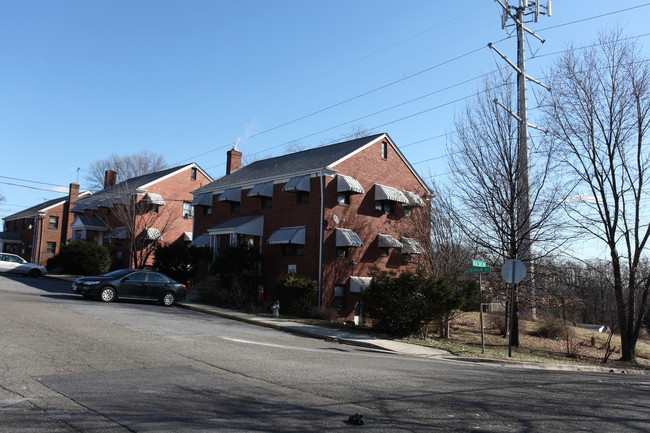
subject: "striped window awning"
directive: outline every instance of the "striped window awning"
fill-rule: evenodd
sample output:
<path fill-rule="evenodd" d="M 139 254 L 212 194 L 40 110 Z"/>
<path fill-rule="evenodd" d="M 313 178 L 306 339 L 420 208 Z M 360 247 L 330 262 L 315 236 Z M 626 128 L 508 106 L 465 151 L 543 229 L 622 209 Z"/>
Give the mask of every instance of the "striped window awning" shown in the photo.
<path fill-rule="evenodd" d="M 272 233 L 267 242 L 269 244 L 288 244 L 305 245 L 305 226 L 299 226 L 297 227 L 289 227 L 281 228 Z"/>
<path fill-rule="evenodd" d="M 380 247 L 397 248 L 402 248 L 403 246 L 402 242 L 399 241 L 395 238 L 389 235 L 383 234 L 378 234 L 378 246 Z"/>
<path fill-rule="evenodd" d="M 310 190 L 310 178 L 309 174 L 304 176 L 300 176 L 296 177 L 290 179 L 283 188 L 283 192 L 300 192 L 298 191 L 309 192 Z"/>
<path fill-rule="evenodd" d="M 401 240 L 403 245 L 402 248 L 402 254 L 422 254 L 425 252 L 421 245 L 414 239 L 405 237 L 402 237 Z"/>
<path fill-rule="evenodd" d="M 191 203 L 192 206 L 212 206 L 212 194 L 210 193 L 203 193 L 205 194 L 200 194 L 194 197 Z"/>
<path fill-rule="evenodd" d="M 375 184 L 375 200 L 380 201 L 390 201 L 408 204 L 409 202 L 405 195 L 399 190 L 395 188 L 379 184 Z"/>
<path fill-rule="evenodd" d="M 337 228 L 336 231 L 336 247 L 359 247 L 364 246 L 360 238 L 357 233 L 349 229 Z"/>
<path fill-rule="evenodd" d="M 232 188 L 226 190 L 219 196 L 218 201 L 221 202 L 225 201 L 236 202 L 240 203 L 241 201 L 241 188 Z"/>
<path fill-rule="evenodd" d="M 273 197 L 273 182 L 266 182 L 264 183 L 256 184 L 249 192 L 247 195 L 249 197 Z"/>
<path fill-rule="evenodd" d="M 162 240 L 162 236 L 159 230 L 155 228 L 147 228 L 144 235 L 146 240 L 157 240 L 161 241 Z"/>
<path fill-rule="evenodd" d="M 147 193 L 146 198 L 146 203 L 149 204 L 153 205 L 164 206 L 165 202 L 161 195 L 156 193 Z"/>
<path fill-rule="evenodd" d="M 365 192 L 363 188 L 359 182 L 355 179 L 351 177 L 339 174 L 337 177 L 337 192 L 348 192 L 362 194 Z"/>
<path fill-rule="evenodd" d="M 350 276 L 350 293 L 359 293 L 363 290 L 367 289 L 372 281 L 372 277 L 366 277 Z"/>
<path fill-rule="evenodd" d="M 409 203 L 408 202 L 407 206 L 412 207 L 423 207 L 427 205 L 425 203 L 420 196 L 413 192 L 404 190 L 406 191 L 402 191 Z"/>

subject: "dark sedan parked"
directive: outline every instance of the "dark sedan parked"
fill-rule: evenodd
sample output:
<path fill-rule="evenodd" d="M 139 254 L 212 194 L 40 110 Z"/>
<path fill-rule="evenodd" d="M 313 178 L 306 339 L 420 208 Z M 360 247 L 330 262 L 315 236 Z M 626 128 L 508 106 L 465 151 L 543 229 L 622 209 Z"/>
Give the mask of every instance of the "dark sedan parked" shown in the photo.
<path fill-rule="evenodd" d="M 185 299 L 188 287 L 158 272 L 124 269 L 111 272 L 102 276 L 77 278 L 72 285 L 72 291 L 80 294 L 85 298 L 97 298 L 104 302 L 111 302 L 119 298 L 144 299 L 151 299 L 159 301 L 166 306 L 171 306 L 177 301 L 181 301 Z"/>

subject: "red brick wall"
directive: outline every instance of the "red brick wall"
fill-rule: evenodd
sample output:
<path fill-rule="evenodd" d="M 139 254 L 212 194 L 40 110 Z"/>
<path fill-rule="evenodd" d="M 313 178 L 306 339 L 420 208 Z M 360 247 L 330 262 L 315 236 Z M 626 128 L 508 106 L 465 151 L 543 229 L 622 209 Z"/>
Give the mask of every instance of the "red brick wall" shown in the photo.
<path fill-rule="evenodd" d="M 413 223 L 423 217 L 428 221 L 428 208 L 415 208 L 411 217 L 404 216 L 402 205 L 395 205 L 395 213 L 388 214 L 375 210 L 374 183 L 414 192 L 424 199 L 426 190 L 389 143 L 387 159 L 382 158 L 382 144 L 378 142 L 335 166 L 341 174 L 353 177 L 361 183 L 366 194 L 351 194 L 350 205 L 339 205 L 337 198 L 337 177 L 324 177 L 323 262 L 323 304 L 327 305 L 333 300 L 334 286 L 338 284 L 346 286 L 347 300 L 347 311 L 353 307 L 352 299 L 349 295 L 348 279 L 350 275 L 366 276 L 373 264 L 384 270 L 412 270 L 416 269 L 417 257 L 414 264 L 403 264 L 400 249 L 391 249 L 389 257 L 379 257 L 377 234 L 388 234 L 398 239 L 404 236 L 417 238 L 413 229 Z M 242 200 L 239 212 L 231 212 L 230 202 L 217 202 L 217 196 L 213 196 L 212 215 L 203 216 L 203 206 L 198 206 L 196 213 L 195 238 L 217 225 L 237 216 L 259 214 L 264 214 L 264 236 L 262 242 L 263 264 L 263 282 L 267 299 L 272 299 L 275 282 L 280 275 L 287 272 L 289 264 L 296 265 L 298 273 L 318 280 L 320 233 L 320 178 L 311 178 L 309 203 L 296 204 L 296 194 L 281 191 L 285 183 L 274 185 L 274 196 L 271 208 L 262 208 L 260 199 L 247 197 L 248 189 L 242 191 Z M 267 244 L 268 237 L 280 227 L 306 226 L 305 254 L 301 257 L 282 257 L 281 246 Z M 336 258 L 335 231 L 336 227 L 351 229 L 359 235 L 364 247 L 349 249 L 350 255 L 346 258 Z M 335 214 L 340 222 L 336 225 L 333 220 Z M 353 259 L 356 263 L 353 271 Z"/>

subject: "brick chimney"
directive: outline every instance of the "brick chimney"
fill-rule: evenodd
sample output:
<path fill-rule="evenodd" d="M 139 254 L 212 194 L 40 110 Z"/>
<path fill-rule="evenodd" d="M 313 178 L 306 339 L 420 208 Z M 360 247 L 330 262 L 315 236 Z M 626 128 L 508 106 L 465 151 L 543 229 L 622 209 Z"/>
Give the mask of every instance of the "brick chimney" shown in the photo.
<path fill-rule="evenodd" d="M 70 204 L 71 204 L 78 200 L 79 192 L 80 185 L 76 183 L 70 183 L 69 188 L 69 195 L 68 199 Z"/>
<path fill-rule="evenodd" d="M 113 170 L 106 170 L 105 172 L 104 189 L 105 189 L 116 184 L 117 172 Z"/>
<path fill-rule="evenodd" d="M 228 175 L 236 171 L 241 167 L 242 153 L 237 150 L 237 146 L 236 143 L 232 150 L 227 151 L 227 161 L 226 174 Z"/>

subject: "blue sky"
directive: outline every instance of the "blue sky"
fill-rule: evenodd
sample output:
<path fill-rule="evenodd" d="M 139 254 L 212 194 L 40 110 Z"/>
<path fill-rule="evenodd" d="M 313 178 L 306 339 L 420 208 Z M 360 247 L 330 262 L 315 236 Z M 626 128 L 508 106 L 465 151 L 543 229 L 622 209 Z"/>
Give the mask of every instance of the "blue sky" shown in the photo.
<path fill-rule="evenodd" d="M 457 2 L 441 1 L 331 0 L 327 2 L 270 0 L 206 1 L 191 0 L 107 1 L 4 1 L 0 3 L 0 193 L 7 199 L 0 203 L 1 218 L 56 196 L 77 178 L 83 190 L 89 164 L 114 152 L 123 155 L 148 150 L 164 155 L 169 165 L 196 162 L 215 178 L 225 174 L 225 153 L 236 141 L 246 161 L 285 153 L 292 143 L 305 148 L 336 142 L 357 127 L 388 133 L 423 177 L 445 182 L 445 134 L 454 132 L 454 118 L 481 84 L 478 77 L 503 63 L 486 45 L 490 41 L 511 58 L 516 58 L 513 31 L 501 29 L 499 7 L 491 0 Z M 579 46 L 592 42 L 598 31 L 620 26 L 628 36 L 637 36 L 646 56 L 650 57 L 649 17 L 650 3 L 639 0 L 622 2 L 558 0 L 552 2 L 553 15 L 528 25 L 547 41 L 542 45 L 531 39 L 528 48 L 528 73 L 542 80 L 555 56 L 570 43 Z M 534 94 L 529 95 L 530 120 L 534 122 Z"/>

